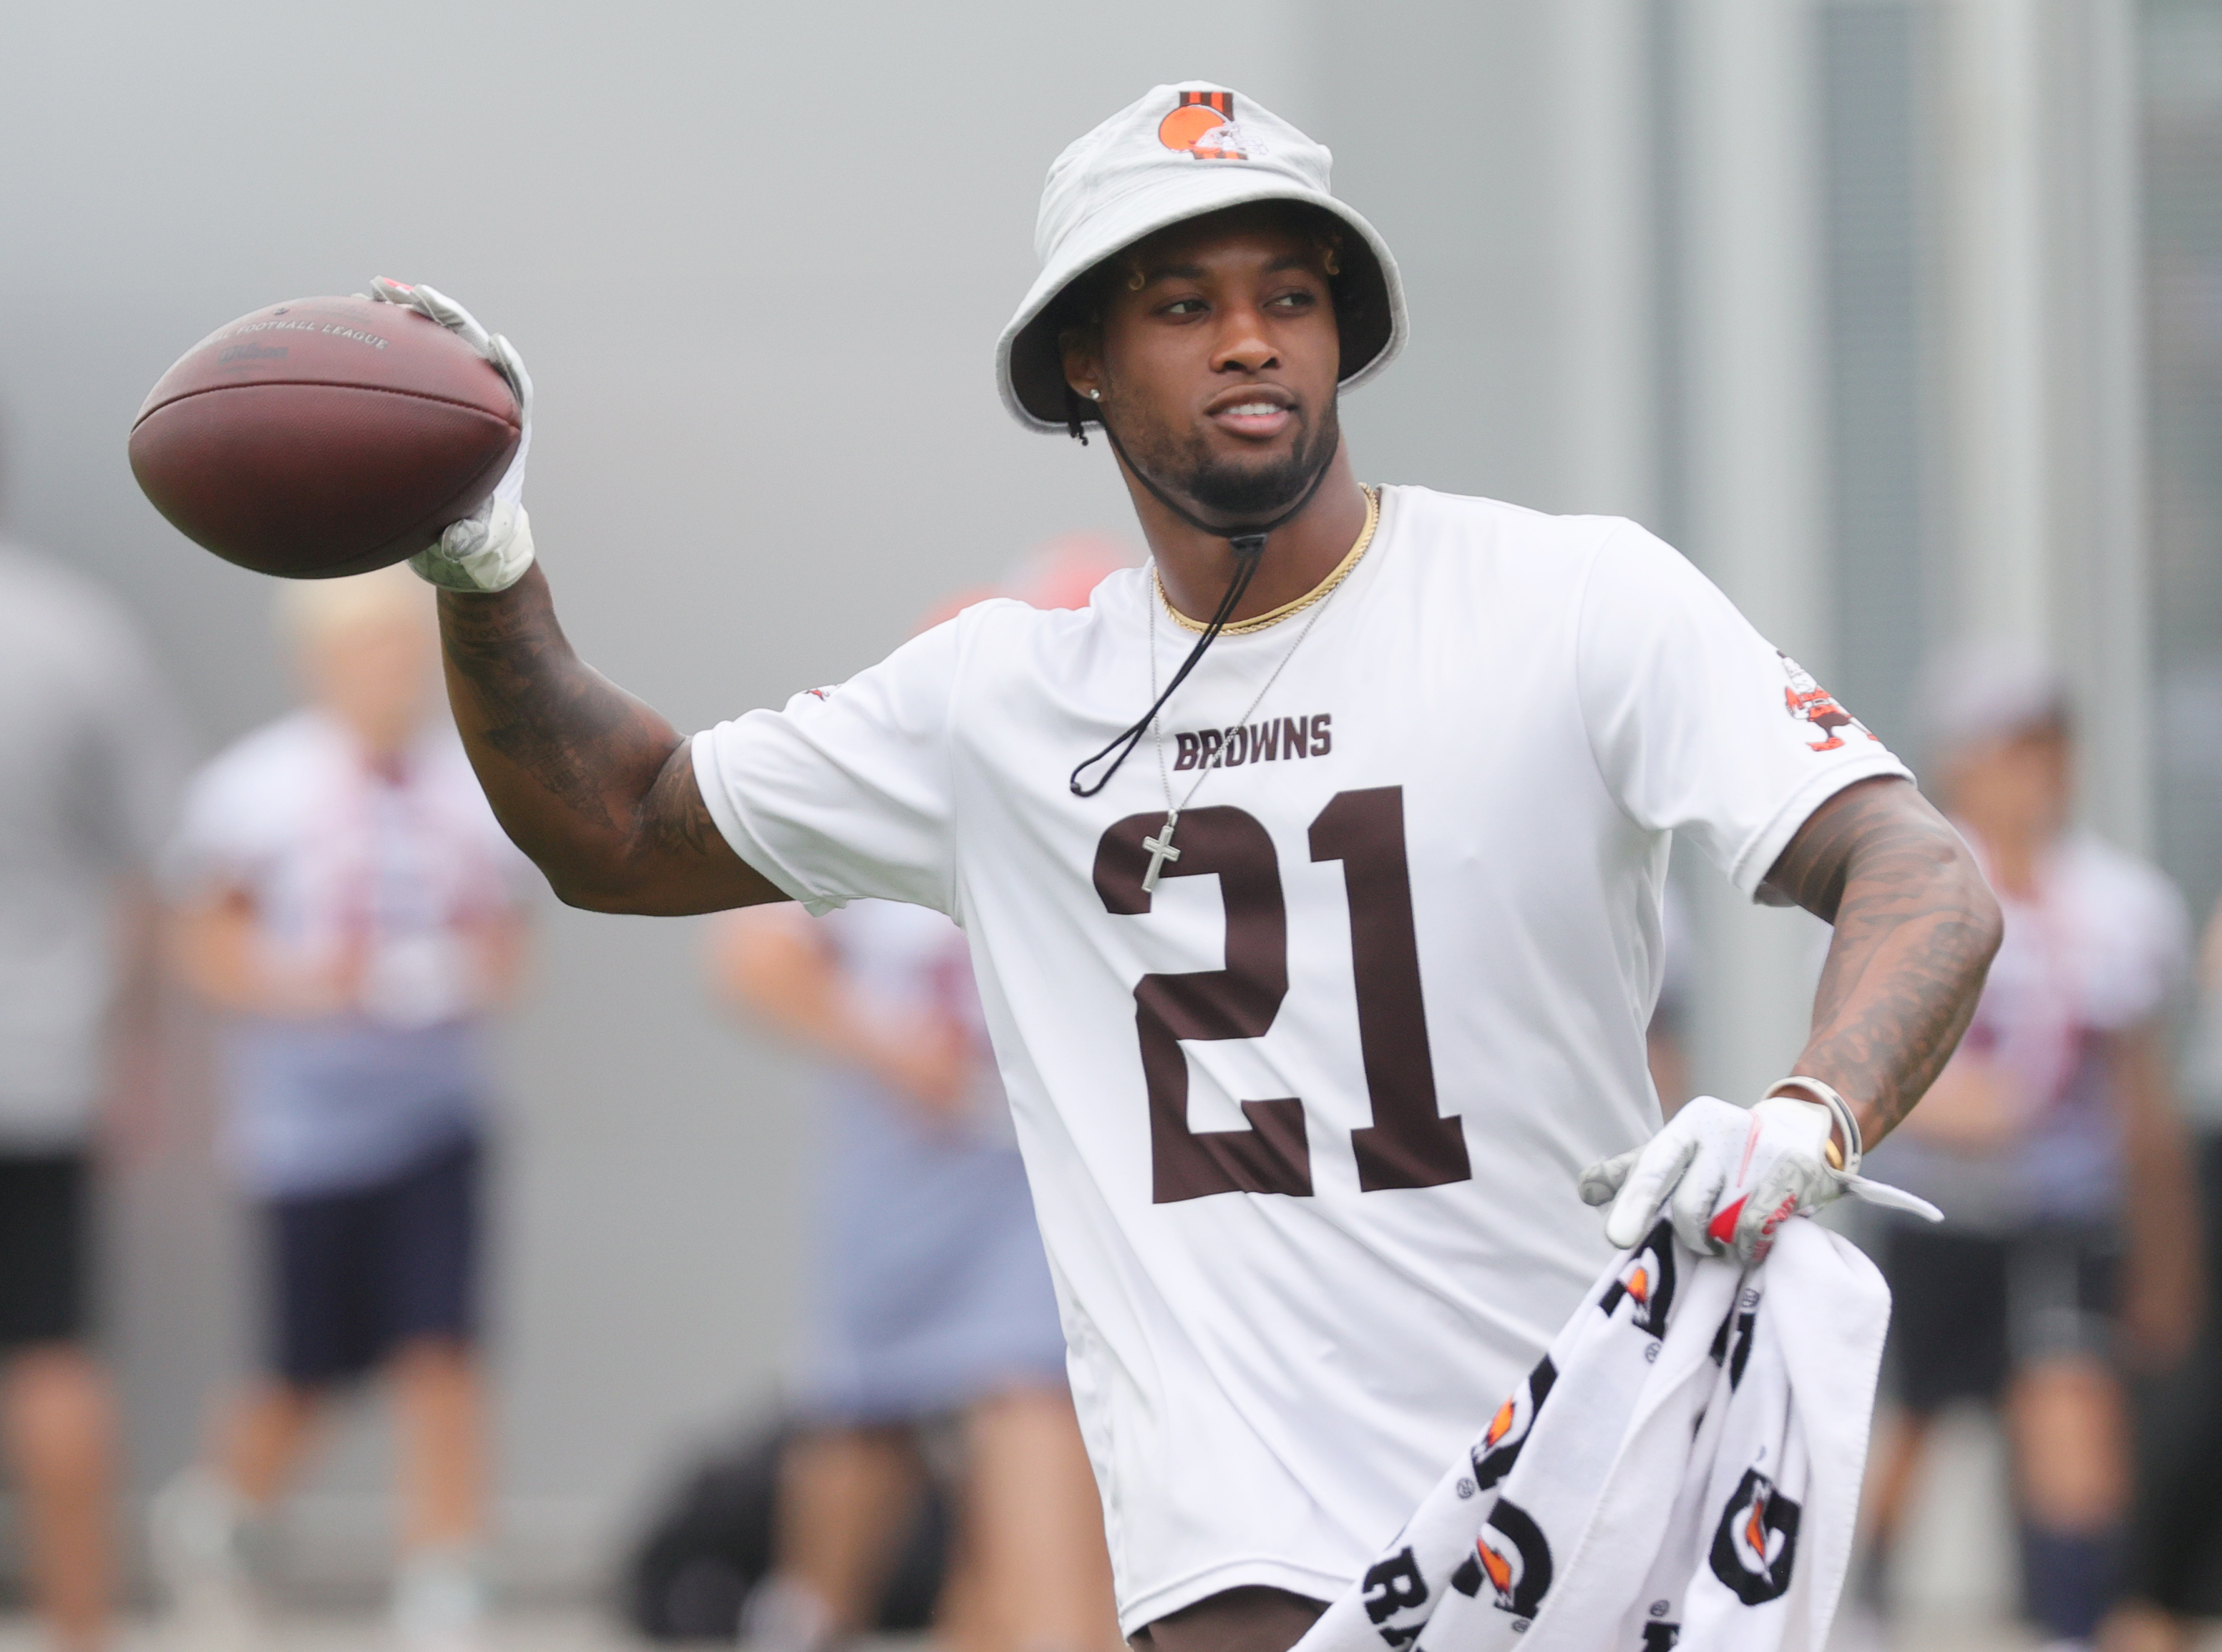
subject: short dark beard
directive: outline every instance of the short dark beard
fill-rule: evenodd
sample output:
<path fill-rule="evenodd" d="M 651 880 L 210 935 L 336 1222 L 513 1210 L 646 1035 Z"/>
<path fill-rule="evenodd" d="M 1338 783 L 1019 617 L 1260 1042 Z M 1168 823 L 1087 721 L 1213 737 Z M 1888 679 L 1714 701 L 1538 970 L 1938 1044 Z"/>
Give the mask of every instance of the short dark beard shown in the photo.
<path fill-rule="evenodd" d="M 1337 402 L 1331 397 L 1317 426 L 1307 420 L 1285 456 L 1266 465 L 1243 465 L 1214 455 L 1201 432 L 1183 440 L 1171 438 L 1146 439 L 1133 454 L 1133 462 L 1146 468 L 1151 480 L 1169 491 L 1187 497 L 1206 516 L 1224 520 L 1230 529 L 1271 520 L 1298 503 L 1334 456 L 1340 443 Z"/>

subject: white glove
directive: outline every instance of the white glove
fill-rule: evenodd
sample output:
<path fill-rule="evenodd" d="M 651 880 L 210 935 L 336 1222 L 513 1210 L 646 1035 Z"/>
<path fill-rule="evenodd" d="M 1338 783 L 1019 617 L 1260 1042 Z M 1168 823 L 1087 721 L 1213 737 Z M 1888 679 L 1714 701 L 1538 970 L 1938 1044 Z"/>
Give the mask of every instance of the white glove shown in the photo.
<path fill-rule="evenodd" d="M 446 527 L 438 543 L 409 560 L 417 575 L 436 585 L 461 591 L 493 592 L 507 589 L 522 578 L 535 559 L 529 521 L 521 497 L 531 434 L 532 382 L 519 354 L 504 336 L 489 334 L 466 309 L 431 287 L 403 284 L 381 277 L 373 283 L 372 299 L 411 308 L 456 334 L 504 374 L 519 404 L 522 434 L 512 460 L 490 496 L 472 516 Z"/>
<path fill-rule="evenodd" d="M 1586 1169 L 1579 1187 L 1585 1204 L 1612 1204 L 1605 1219 L 1607 1242 L 1621 1250 L 1635 1248 L 1654 1223 L 1663 1203 L 1678 1240 L 1702 1255 L 1733 1255 L 1748 1267 L 1764 1260 L 1781 1224 L 1795 1215 L 1810 1212 L 1847 1194 L 1941 1221 L 1942 1212 L 1916 1197 L 1832 1167 L 1826 1158 L 1834 1118 L 1826 1105 L 1775 1095 L 1747 1110 L 1710 1096 L 1692 1098 L 1647 1144 Z"/>

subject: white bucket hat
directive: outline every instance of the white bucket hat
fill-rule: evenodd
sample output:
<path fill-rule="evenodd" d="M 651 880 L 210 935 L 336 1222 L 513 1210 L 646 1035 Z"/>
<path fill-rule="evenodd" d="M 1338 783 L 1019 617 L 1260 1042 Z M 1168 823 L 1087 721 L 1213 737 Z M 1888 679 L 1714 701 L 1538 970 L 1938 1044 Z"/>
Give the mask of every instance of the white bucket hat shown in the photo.
<path fill-rule="evenodd" d="M 1337 314 L 1342 334 L 1340 385 L 1353 388 L 1378 372 L 1402 349 L 1408 319 L 1397 263 L 1372 226 L 1330 194 L 1330 151 L 1256 103 L 1209 82 L 1160 85 L 1068 147 L 1051 167 L 1042 196 L 1035 238 L 1041 272 L 997 342 L 996 369 L 1000 394 L 1014 417 L 1029 429 L 1051 433 L 1066 429 L 1072 414 L 1058 342 L 1056 300 L 1074 280 L 1116 253 L 1169 225 L 1240 204 L 1275 199 L 1308 203 L 1331 215 L 1354 233 L 1336 284 Z"/>

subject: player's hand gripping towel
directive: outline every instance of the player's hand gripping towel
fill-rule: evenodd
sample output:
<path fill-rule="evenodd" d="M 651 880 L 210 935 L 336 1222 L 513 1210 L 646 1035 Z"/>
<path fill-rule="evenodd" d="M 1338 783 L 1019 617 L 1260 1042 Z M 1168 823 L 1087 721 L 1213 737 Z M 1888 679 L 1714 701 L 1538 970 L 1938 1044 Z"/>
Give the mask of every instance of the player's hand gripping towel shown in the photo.
<path fill-rule="evenodd" d="M 1890 1296 L 1877 1270 L 1855 1247 L 1806 1219 L 1786 1222 L 1766 1263 L 1753 1271 L 1681 1248 L 1665 1220 L 1597 1282 L 1538 1366 L 1356 1586 L 1329 1607 L 1296 1652 L 1822 1652 L 1848 1564 Z"/>

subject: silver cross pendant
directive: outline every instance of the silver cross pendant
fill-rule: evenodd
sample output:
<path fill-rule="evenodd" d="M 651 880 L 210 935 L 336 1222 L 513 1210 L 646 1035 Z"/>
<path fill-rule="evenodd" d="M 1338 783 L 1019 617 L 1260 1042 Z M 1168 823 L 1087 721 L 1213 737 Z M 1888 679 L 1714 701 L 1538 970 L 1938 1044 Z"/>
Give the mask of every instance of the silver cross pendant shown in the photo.
<path fill-rule="evenodd" d="M 1150 861 L 1142 879 L 1141 886 L 1145 892 L 1153 894 L 1157 889 L 1164 864 L 1167 860 L 1178 860 L 1182 852 L 1171 844 L 1178 812 L 1169 811 L 1159 836 L 1144 838 L 1142 847 L 1149 853 Z"/>

